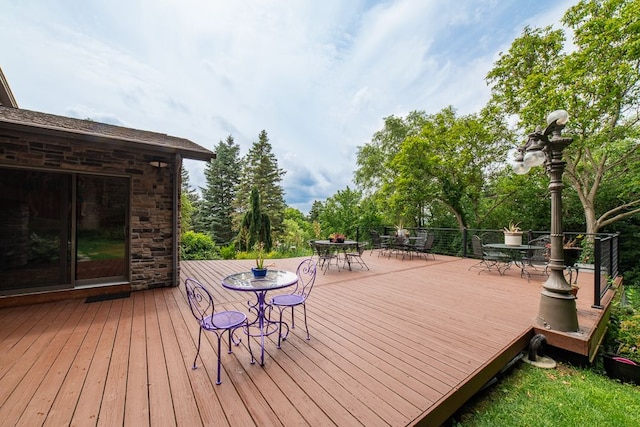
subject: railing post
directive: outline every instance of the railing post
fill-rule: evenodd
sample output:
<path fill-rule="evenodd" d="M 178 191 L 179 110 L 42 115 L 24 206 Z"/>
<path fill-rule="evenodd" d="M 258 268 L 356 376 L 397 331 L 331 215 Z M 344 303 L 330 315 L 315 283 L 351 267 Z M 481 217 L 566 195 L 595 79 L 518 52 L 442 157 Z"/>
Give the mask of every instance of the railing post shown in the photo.
<path fill-rule="evenodd" d="M 463 258 L 466 258 L 467 256 L 467 252 L 468 246 L 467 242 L 468 234 L 468 230 L 465 226 L 465 228 L 463 228 L 463 233 L 462 237 L 463 245 Z"/>
<path fill-rule="evenodd" d="M 601 241 L 600 237 L 594 235 L 594 303 L 591 308 L 602 308 L 601 301 L 601 260 L 602 256 L 601 252 L 602 248 Z"/>

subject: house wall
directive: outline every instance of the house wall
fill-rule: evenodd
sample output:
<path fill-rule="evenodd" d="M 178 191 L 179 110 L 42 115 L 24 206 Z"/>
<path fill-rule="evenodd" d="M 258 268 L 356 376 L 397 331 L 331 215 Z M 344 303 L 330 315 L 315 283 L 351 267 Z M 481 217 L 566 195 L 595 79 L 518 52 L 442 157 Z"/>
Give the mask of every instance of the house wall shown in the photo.
<path fill-rule="evenodd" d="M 173 157 L 147 154 L 143 152 L 111 147 L 103 142 L 84 141 L 34 134 L 25 134 L 0 128 L 0 165 L 6 165 L 84 173 L 92 173 L 128 176 L 130 180 L 129 251 L 130 266 L 129 271 L 131 285 L 134 290 L 174 285 L 174 275 L 179 278 L 179 271 L 173 271 L 173 176 L 175 168 L 175 161 Z M 159 159 L 169 164 L 167 168 L 155 168 L 148 163 L 153 159 Z"/>

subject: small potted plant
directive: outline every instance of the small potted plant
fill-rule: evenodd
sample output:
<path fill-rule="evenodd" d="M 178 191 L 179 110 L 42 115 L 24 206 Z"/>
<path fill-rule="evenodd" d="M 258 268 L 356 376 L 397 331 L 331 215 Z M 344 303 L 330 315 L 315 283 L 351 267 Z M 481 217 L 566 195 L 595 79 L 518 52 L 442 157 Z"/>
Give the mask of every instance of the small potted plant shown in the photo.
<path fill-rule="evenodd" d="M 267 269 L 264 264 L 265 261 L 264 244 L 263 242 L 258 242 L 255 247 L 256 255 L 256 267 L 252 268 L 252 272 L 255 277 L 264 277 L 267 273 Z"/>
<path fill-rule="evenodd" d="M 518 246 L 522 245 L 522 239 L 523 233 L 519 226 L 519 223 L 515 223 L 512 221 L 510 221 L 509 226 L 503 228 L 505 239 L 505 245 L 514 246 Z"/>

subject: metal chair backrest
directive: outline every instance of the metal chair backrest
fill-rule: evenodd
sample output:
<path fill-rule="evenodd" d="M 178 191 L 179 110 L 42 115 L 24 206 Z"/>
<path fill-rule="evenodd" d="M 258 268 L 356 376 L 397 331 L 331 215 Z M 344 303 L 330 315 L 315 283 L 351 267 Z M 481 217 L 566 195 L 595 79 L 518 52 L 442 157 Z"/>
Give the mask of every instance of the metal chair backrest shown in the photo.
<path fill-rule="evenodd" d="M 435 234 L 431 233 L 428 233 L 424 243 L 423 249 L 426 251 L 430 251 L 433 247 L 435 240 Z"/>
<path fill-rule="evenodd" d="M 357 251 L 360 256 L 362 256 L 362 255 L 367 248 L 367 243 L 365 242 L 358 242 L 357 245 Z"/>
<path fill-rule="evenodd" d="M 472 248 L 474 256 L 478 258 L 483 258 L 484 253 L 482 239 L 477 235 L 473 235 L 472 238 Z"/>
<path fill-rule="evenodd" d="M 381 246 L 382 241 L 380 236 L 377 231 L 373 230 L 370 231 L 371 243 L 373 248 L 380 248 Z"/>
<path fill-rule="evenodd" d="M 550 236 L 544 235 L 532 240 L 527 243 L 531 247 L 527 252 L 528 261 L 531 263 L 542 264 L 548 262 L 550 257 Z"/>
<path fill-rule="evenodd" d="M 296 275 L 297 273 L 298 279 L 295 289 L 292 293 L 297 294 L 301 296 L 306 299 L 310 294 L 314 284 L 316 277 L 316 263 L 310 258 L 302 261 L 297 268 Z"/>
<path fill-rule="evenodd" d="M 214 304 L 212 296 L 202 284 L 195 279 L 191 278 L 187 278 L 185 281 L 185 285 L 187 300 L 192 313 L 197 320 L 201 322 L 207 317 L 213 314 L 214 310 Z"/>

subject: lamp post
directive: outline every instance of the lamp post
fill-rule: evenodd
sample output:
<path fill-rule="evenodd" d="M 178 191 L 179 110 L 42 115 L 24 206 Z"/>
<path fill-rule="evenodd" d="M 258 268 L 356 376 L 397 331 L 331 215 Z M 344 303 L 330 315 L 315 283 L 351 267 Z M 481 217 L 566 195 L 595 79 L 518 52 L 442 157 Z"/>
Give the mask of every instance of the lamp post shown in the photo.
<path fill-rule="evenodd" d="M 572 138 L 562 137 L 561 132 L 568 120 L 568 113 L 564 110 L 556 110 L 547 117 L 547 127 L 543 130 L 539 127 L 529 135 L 526 144 L 518 149 L 518 154 L 515 159 L 514 172 L 518 174 L 526 174 L 532 167 L 544 165 L 550 177 L 549 189 L 551 194 L 551 233 L 550 237 L 551 249 L 549 264 L 550 273 L 541 293 L 541 297 L 537 322 L 545 328 L 564 332 L 578 332 L 578 323 L 575 296 L 571 294 L 571 286 L 564 277 L 564 259 L 562 217 L 562 191 L 563 187 L 562 178 L 566 163 L 562 158 L 564 149 L 573 142 Z"/>

